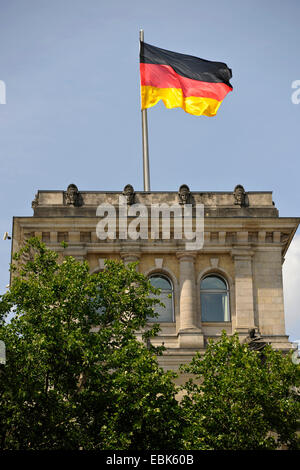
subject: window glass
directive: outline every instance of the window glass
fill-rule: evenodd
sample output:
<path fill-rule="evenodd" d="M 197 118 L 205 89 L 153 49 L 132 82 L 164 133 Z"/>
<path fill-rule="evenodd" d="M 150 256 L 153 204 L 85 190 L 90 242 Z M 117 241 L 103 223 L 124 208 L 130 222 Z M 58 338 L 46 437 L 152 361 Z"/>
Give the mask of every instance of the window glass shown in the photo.
<path fill-rule="evenodd" d="M 230 321 L 229 294 L 226 282 L 221 278 L 217 276 L 213 275 L 209 275 L 204 278 L 201 282 L 200 292 L 201 306 L 201 318 L 203 322 L 223 322 Z"/>
<path fill-rule="evenodd" d="M 201 285 L 201 289 L 210 290 L 227 290 L 227 288 L 226 284 L 221 278 L 214 276 L 208 276 L 202 280 Z"/>
<path fill-rule="evenodd" d="M 151 295 L 151 296 L 160 298 L 158 299 L 166 306 L 156 305 L 154 306 L 155 312 L 158 313 L 158 317 L 149 319 L 152 322 L 170 322 L 174 321 L 173 318 L 173 287 L 171 281 L 165 276 L 156 274 L 151 276 L 150 276 L 149 280 L 153 287 L 161 289 L 161 293 L 157 296 Z"/>

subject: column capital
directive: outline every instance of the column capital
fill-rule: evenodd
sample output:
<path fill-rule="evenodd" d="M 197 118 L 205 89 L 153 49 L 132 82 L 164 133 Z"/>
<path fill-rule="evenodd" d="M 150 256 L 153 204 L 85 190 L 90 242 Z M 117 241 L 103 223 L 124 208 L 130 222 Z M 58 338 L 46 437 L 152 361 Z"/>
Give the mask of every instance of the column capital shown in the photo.
<path fill-rule="evenodd" d="M 180 251 L 176 252 L 176 255 L 179 260 L 186 261 L 192 261 L 194 262 L 196 258 L 196 253 L 192 251 Z"/>
<path fill-rule="evenodd" d="M 139 261 L 141 255 L 139 252 L 129 251 L 124 251 L 119 253 L 123 261 L 127 263 Z"/>

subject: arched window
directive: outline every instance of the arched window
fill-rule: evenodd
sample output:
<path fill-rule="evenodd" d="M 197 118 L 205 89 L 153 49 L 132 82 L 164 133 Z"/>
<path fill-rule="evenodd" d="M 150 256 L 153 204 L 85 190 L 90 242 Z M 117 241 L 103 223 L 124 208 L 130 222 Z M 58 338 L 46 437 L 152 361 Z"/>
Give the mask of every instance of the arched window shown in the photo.
<path fill-rule="evenodd" d="M 229 291 L 225 280 L 219 276 L 215 275 L 208 275 L 202 279 L 200 287 L 201 313 L 201 318 L 202 322 L 223 322 L 230 321 L 229 295 Z"/>
<path fill-rule="evenodd" d="M 166 306 L 164 307 L 155 304 L 154 309 L 157 314 L 158 312 L 158 317 L 149 319 L 152 322 L 174 322 L 173 303 L 173 287 L 172 282 L 164 275 L 158 274 L 154 274 L 149 277 L 150 282 L 152 286 L 161 290 L 160 296 L 155 296 Z"/>

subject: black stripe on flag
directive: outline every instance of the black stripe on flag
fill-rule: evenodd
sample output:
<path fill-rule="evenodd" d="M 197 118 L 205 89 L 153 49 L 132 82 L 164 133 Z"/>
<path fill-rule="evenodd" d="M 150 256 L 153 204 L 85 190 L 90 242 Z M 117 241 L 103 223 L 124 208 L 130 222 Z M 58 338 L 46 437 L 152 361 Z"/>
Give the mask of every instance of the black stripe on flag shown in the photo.
<path fill-rule="evenodd" d="M 140 62 L 143 63 L 167 65 L 171 66 L 175 72 L 184 77 L 205 82 L 218 83 L 224 83 L 232 88 L 232 86 L 229 81 L 232 76 L 232 73 L 225 63 L 210 61 L 192 56 L 174 52 L 163 49 L 141 42 L 140 55 Z"/>

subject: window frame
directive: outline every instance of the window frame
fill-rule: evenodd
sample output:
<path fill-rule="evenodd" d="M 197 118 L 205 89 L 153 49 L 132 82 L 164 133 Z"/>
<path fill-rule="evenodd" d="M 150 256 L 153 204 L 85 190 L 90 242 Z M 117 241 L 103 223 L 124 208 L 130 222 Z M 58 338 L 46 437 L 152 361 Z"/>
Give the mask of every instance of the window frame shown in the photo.
<path fill-rule="evenodd" d="M 222 324 L 231 324 L 232 320 L 231 305 L 231 300 L 230 287 L 229 283 L 225 277 L 221 274 L 217 272 L 209 272 L 201 276 L 199 284 L 200 309 L 201 323 L 206 324 L 211 324 L 215 325 Z M 214 294 L 221 293 L 226 293 L 227 303 L 229 315 L 229 320 L 222 319 L 224 320 L 214 320 L 202 319 L 202 293 L 210 293 Z M 202 289 L 201 286 L 202 282 L 209 277 L 214 277 L 220 279 L 225 285 L 227 290 L 217 289 Z"/>
<path fill-rule="evenodd" d="M 171 299 L 172 315 L 172 319 L 167 321 L 162 320 L 161 321 L 159 316 L 155 318 L 151 318 L 149 322 L 152 323 L 161 323 L 165 325 L 170 324 L 174 324 L 175 322 L 175 307 L 174 300 L 175 302 L 174 293 L 174 285 L 172 280 L 169 276 L 164 273 L 160 272 L 150 272 L 152 273 L 148 275 L 148 278 L 149 282 L 151 278 L 155 277 L 159 277 L 164 279 L 168 281 L 171 287 L 171 292 L 169 292 L 169 294 L 171 293 L 172 295 Z M 160 289 L 162 294 L 163 291 L 167 291 L 163 289 Z M 154 310 L 155 312 L 155 306 L 153 306 Z"/>

